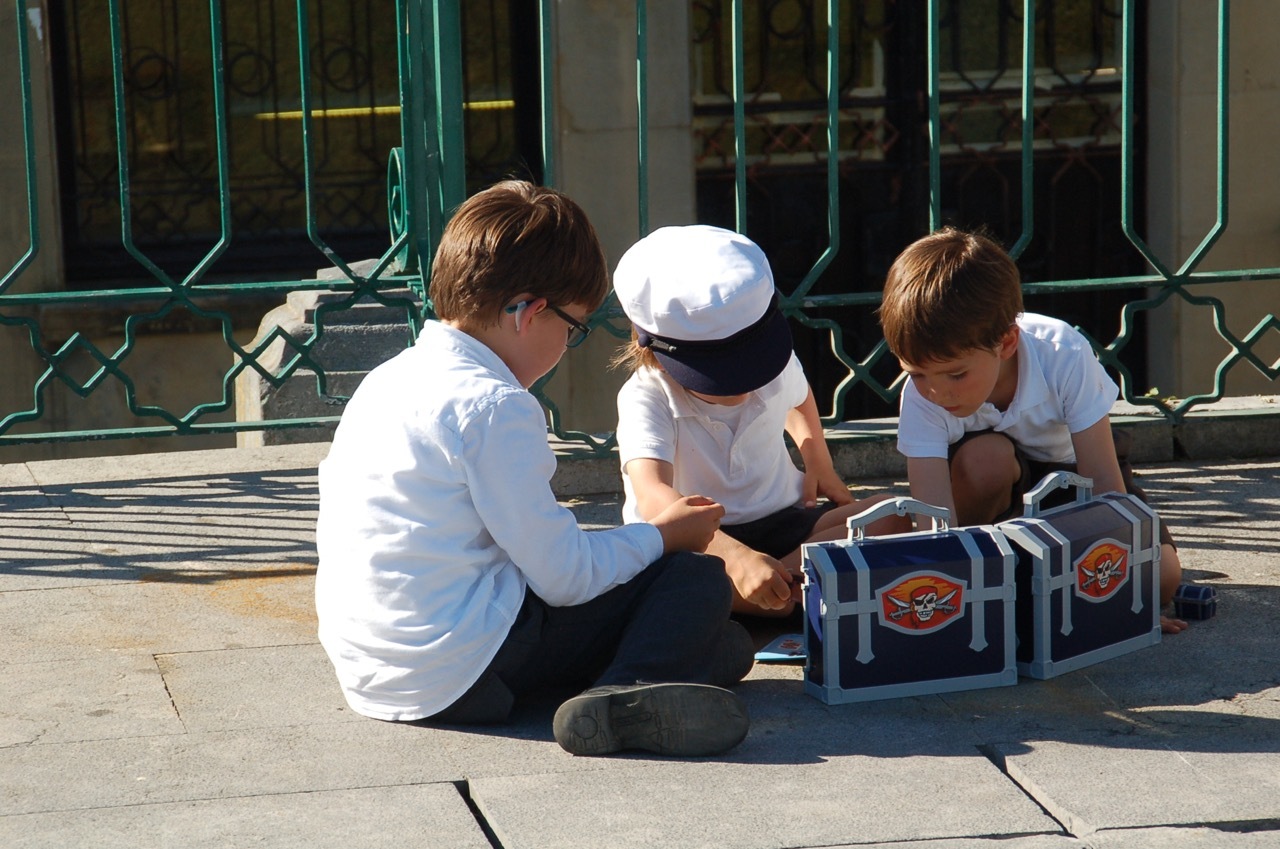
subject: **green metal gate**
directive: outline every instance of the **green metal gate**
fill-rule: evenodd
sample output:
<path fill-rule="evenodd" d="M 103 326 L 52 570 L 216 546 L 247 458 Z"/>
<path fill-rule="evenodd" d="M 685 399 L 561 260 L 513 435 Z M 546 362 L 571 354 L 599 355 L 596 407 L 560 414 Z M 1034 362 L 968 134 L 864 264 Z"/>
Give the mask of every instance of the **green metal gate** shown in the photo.
<path fill-rule="evenodd" d="M 299 1 L 289 16 L 296 55 L 287 59 L 297 86 L 289 143 L 301 147 L 300 178 L 305 234 L 320 261 L 339 270 L 336 280 L 237 278 L 218 274 L 219 263 L 235 240 L 228 85 L 236 66 L 222 0 L 185 11 L 203 41 L 211 92 L 205 146 L 214 177 L 206 187 L 216 213 L 216 238 L 194 266 L 177 275 L 162 265 L 135 238 L 139 191 L 128 140 L 138 138 L 129 107 L 141 90 L 129 56 L 126 12 L 122 0 L 98 0 L 112 58 L 110 78 L 120 245 L 137 266 L 138 279 L 129 284 L 65 289 L 32 282 L 48 221 L 40 216 L 52 189 L 41 182 L 35 106 L 42 86 L 30 39 L 40 36 L 42 22 L 25 0 L 15 0 L 7 29 L 11 66 L 0 70 L 0 96 L 21 109 L 0 128 L 0 150 L 17 150 L 2 178 L 24 228 L 14 257 L 0 256 L 0 327 L 36 363 L 27 400 L 0 411 L 0 445 L 279 430 L 332 424 L 343 400 L 312 353 L 326 332 L 326 320 L 369 300 L 403 313 L 407 344 L 430 313 L 423 274 L 447 216 L 467 194 L 464 67 L 466 42 L 461 4 L 442 0 L 399 0 L 371 5 L 394 19 L 399 103 L 366 105 L 398 113 L 401 139 L 387 151 L 387 240 L 373 265 L 357 265 L 329 242 L 319 225 L 318 146 L 332 109 L 316 90 L 315 4 Z M 1180 422 L 1195 407 L 1225 396 L 1227 374 L 1252 368 L 1275 382 L 1280 366 L 1263 353 L 1280 329 L 1274 306 L 1244 335 L 1230 331 L 1221 299 L 1201 293 L 1204 285 L 1280 278 L 1280 268 L 1202 271 L 1203 261 L 1228 225 L 1230 2 L 1219 0 L 1217 17 L 1216 220 L 1195 251 L 1176 267 L 1166 264 L 1139 234 L 1141 170 L 1138 33 L 1143 5 L 1134 0 L 1027 1 L 1007 6 L 1018 29 L 1004 33 L 1007 67 L 998 92 L 985 83 L 979 98 L 1001 116 L 1005 157 L 1017 162 L 1019 222 L 1008 247 L 1021 260 L 1038 236 L 1036 213 L 1045 187 L 1035 180 L 1036 151 L 1044 146 L 1045 72 L 1036 52 L 1047 42 L 1045 19 L 1075 9 L 1105 16 L 1117 55 L 1118 98 L 1098 114 L 1119 136 L 1121 187 L 1120 229 L 1147 271 L 1111 277 L 1036 279 L 1025 286 L 1029 297 L 1065 293 L 1078 299 L 1109 291 L 1127 293 L 1112 333 L 1093 335 L 1100 357 L 1120 380 L 1125 399 Z M 812 66 L 826 100 L 815 104 L 809 144 L 815 166 L 825 172 L 826 211 L 819 253 L 800 277 L 781 286 L 785 313 L 829 348 L 827 423 L 840 422 L 857 394 L 893 401 L 900 384 L 882 343 L 854 344 L 848 336 L 873 325 L 879 287 L 847 284 L 835 270 L 843 253 L 841 175 L 860 164 L 848 153 L 884 127 L 848 97 L 852 20 L 864 21 L 903 5 L 892 0 L 793 3 L 824 47 Z M 1132 373 L 1135 334 L 1153 308 L 1176 300 L 1207 308 L 1226 350 L 1210 387 L 1182 398 L 1161 398 Z M 985 6 L 962 0 L 928 0 L 913 41 L 922 45 L 927 120 L 920 166 L 927 175 L 927 203 L 919 214 L 922 231 L 947 221 L 946 150 L 961 130 L 951 80 L 965 68 L 943 36 L 963 12 Z M 748 87 L 746 52 L 754 15 L 784 12 L 782 3 L 724 2 L 729 48 L 726 117 L 717 141 L 731 175 L 732 225 L 750 233 L 749 199 L 758 186 L 752 160 L 760 145 L 761 92 Z M 180 408 L 149 402 L 138 334 L 180 316 L 220 333 L 230 364 L 210 397 Z M 316 395 L 333 402 L 333 415 L 235 422 L 235 380 L 250 369 L 273 386 L 302 373 L 314 373 Z M 317 307 L 314 333 L 296 339 L 279 330 L 248 345 L 235 339 L 235 304 L 283 301 L 290 293 L 322 290 L 338 294 Z M 555 186 L 553 2 L 542 0 L 525 23 L 537 27 L 536 96 L 542 117 L 540 179 Z M 123 396 L 130 423 L 90 428 L 69 428 L 50 407 L 54 392 L 87 401 L 108 388 Z M 60 339 L 47 322 L 51 310 L 71 309 L 120 315 L 119 345 L 105 347 L 78 330 Z M 641 234 L 649 229 L 648 66 L 637 61 L 639 219 Z M 579 433 L 547 402 L 553 431 L 606 452 L 612 437 Z M 649 5 L 635 2 L 636 56 L 647 55 Z M 592 321 L 625 336 L 618 311 L 608 304 Z M 263 352 L 283 339 L 291 353 L 278 366 L 264 367 Z M 24 372 L 6 365 L 7 381 Z"/>

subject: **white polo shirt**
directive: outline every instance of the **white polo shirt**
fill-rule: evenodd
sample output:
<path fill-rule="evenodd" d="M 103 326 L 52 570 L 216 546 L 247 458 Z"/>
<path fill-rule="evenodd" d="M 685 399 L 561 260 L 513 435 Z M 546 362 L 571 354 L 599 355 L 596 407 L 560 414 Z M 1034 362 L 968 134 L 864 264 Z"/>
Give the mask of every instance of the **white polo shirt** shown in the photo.
<path fill-rule="evenodd" d="M 799 503 L 803 494 L 803 474 L 795 465 L 783 440 L 788 412 L 804 403 L 810 389 L 802 367 L 794 354 L 780 375 L 736 407 L 710 404 L 694 397 L 659 369 L 639 368 L 619 390 L 617 439 L 624 475 L 623 522 L 642 522 L 637 510 L 636 499 L 624 466 L 633 459 L 657 459 L 673 464 L 675 489 L 685 495 L 703 495 L 720 503 L 727 511 L 722 524 L 737 524 L 758 519 Z"/>
<path fill-rule="evenodd" d="M 972 415 L 961 419 L 951 415 L 941 407 L 925 400 L 908 380 L 901 393 L 898 450 L 909 458 L 948 458 L 948 447 L 970 431 L 992 430 L 1006 434 L 1033 460 L 1060 463 L 1075 463 L 1075 455 L 1071 435 L 1087 429 L 1108 415 L 1118 396 L 1118 388 L 1097 359 L 1087 339 L 1065 321 L 1026 312 L 1016 320 L 1020 330 L 1018 349 L 1018 385 L 1008 409 L 1003 412 L 986 402 Z"/>
<path fill-rule="evenodd" d="M 451 705 L 476 681 L 502 644 L 522 604 L 526 586 L 552 606 L 580 604 L 635 576 L 664 552 L 661 534 L 651 524 L 596 532 L 583 532 L 572 513 L 558 503 L 549 485 L 556 463 L 548 444 L 543 410 L 494 352 L 473 337 L 438 322 L 426 322 L 416 345 L 370 372 L 346 406 L 329 453 L 319 468 L 318 566 L 316 596 L 320 640 L 334 666 L 348 703 L 359 713 L 380 719 L 409 720 L 430 716 Z"/>

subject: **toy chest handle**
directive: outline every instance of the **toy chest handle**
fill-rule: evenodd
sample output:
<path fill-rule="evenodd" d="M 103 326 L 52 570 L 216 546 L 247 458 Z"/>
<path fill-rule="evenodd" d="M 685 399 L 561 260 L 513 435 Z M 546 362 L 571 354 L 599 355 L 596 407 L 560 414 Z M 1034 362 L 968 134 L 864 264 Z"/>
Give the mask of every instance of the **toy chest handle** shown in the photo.
<path fill-rule="evenodd" d="M 933 521 L 933 530 L 945 532 L 949 529 L 950 514 L 948 510 L 915 499 L 903 497 L 896 497 L 877 504 L 847 519 L 848 541 L 861 541 L 864 537 L 864 528 L 879 519 L 894 515 L 903 516 L 910 514 L 930 517 Z"/>
<path fill-rule="evenodd" d="M 1035 518 L 1041 514 L 1041 502 L 1056 489 L 1074 486 L 1076 490 L 1076 504 L 1088 502 L 1092 496 L 1093 480 L 1074 473 L 1063 471 L 1057 471 L 1049 474 L 1035 487 L 1023 496 L 1024 518 Z"/>

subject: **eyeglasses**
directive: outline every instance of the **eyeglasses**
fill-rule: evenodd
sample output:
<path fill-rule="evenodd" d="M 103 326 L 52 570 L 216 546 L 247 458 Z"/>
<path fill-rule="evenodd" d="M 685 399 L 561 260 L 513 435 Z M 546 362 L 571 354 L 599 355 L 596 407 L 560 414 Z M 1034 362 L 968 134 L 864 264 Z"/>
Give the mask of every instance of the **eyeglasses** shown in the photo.
<path fill-rule="evenodd" d="M 592 328 L 548 302 L 547 307 L 569 325 L 566 340 L 566 348 L 574 348 L 581 344 L 591 332 Z M 509 314 L 515 314 L 518 323 L 522 312 L 531 301 L 525 301 L 507 306 L 504 311 Z"/>
<path fill-rule="evenodd" d="M 574 348 L 582 343 L 590 333 L 592 328 L 576 319 L 555 306 L 548 304 L 548 308 L 569 325 L 566 342 L 566 348 Z"/>

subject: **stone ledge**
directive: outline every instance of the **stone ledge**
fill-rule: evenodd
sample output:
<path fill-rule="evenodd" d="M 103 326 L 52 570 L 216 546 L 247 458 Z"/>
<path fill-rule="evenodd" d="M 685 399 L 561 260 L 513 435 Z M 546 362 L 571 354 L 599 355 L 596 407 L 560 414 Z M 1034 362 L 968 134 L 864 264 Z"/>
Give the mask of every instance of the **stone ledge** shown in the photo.
<path fill-rule="evenodd" d="M 1174 437 L 1183 457 L 1194 460 L 1227 457 L 1238 459 L 1274 456 L 1280 452 L 1280 396 L 1251 396 L 1239 398 L 1229 398 L 1192 410 L 1182 422 L 1174 428 Z"/>
<path fill-rule="evenodd" d="M 1131 460 L 1136 463 L 1165 462 L 1176 459 L 1235 459 L 1280 455 L 1280 396 L 1241 396 L 1205 405 L 1189 413 L 1183 423 L 1175 426 L 1153 408 L 1118 402 L 1111 413 L 1115 426 L 1132 434 Z M 905 479 L 906 461 L 896 450 L 897 418 L 884 418 L 845 422 L 827 429 L 826 434 L 837 472 L 851 484 L 880 479 Z M 616 449 L 601 457 L 581 445 L 552 439 L 559 464 L 551 485 L 559 497 L 616 492 L 623 490 Z"/>

